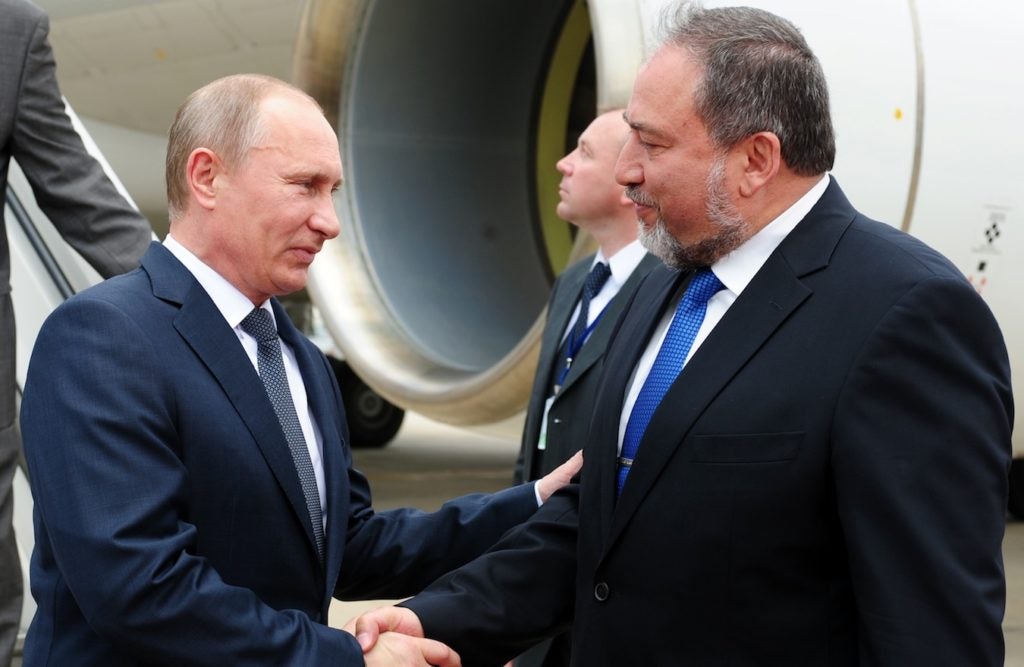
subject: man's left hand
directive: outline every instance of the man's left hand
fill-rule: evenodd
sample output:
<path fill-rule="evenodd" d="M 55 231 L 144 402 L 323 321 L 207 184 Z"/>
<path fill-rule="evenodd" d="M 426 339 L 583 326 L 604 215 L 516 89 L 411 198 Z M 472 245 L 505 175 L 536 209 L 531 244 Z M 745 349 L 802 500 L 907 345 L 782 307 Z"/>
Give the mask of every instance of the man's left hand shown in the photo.
<path fill-rule="evenodd" d="M 538 497 L 542 503 L 546 502 L 550 496 L 567 484 L 569 484 L 572 479 L 581 469 L 583 462 L 583 453 L 581 449 L 576 454 L 550 473 L 536 482 L 536 489 Z"/>

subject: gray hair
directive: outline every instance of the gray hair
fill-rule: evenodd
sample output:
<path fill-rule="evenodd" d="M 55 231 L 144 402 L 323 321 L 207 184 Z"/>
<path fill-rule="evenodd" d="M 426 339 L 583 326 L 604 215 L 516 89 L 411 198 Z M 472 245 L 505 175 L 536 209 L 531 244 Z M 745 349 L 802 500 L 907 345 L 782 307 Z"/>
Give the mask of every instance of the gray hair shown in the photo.
<path fill-rule="evenodd" d="M 196 148 L 206 147 L 215 153 L 228 168 L 236 166 L 249 151 L 263 140 L 266 131 L 260 113 L 260 102 L 274 94 L 293 94 L 307 99 L 318 108 L 317 103 L 307 94 L 287 83 L 273 77 L 255 74 L 238 74 L 217 79 L 192 93 L 178 110 L 169 132 L 165 171 L 169 216 L 172 221 L 183 215 L 187 207 L 189 191 L 185 171 L 189 156 Z"/>
<path fill-rule="evenodd" d="M 685 2 L 663 15 L 660 46 L 669 45 L 685 48 L 703 69 L 703 79 L 695 91 L 696 110 L 717 147 L 726 150 L 750 135 L 763 131 L 773 132 L 780 140 L 782 158 L 795 173 L 807 176 L 820 174 L 832 168 L 835 156 L 835 142 L 829 107 L 829 96 L 824 74 L 819 62 L 798 29 L 789 21 L 763 10 L 745 7 L 707 9 Z"/>

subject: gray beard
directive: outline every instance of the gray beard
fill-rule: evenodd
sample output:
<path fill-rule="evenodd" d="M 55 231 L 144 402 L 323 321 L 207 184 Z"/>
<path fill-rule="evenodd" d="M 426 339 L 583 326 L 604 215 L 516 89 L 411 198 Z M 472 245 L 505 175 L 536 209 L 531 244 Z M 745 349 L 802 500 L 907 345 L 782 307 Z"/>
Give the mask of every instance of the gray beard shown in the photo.
<path fill-rule="evenodd" d="M 660 213 L 653 227 L 649 229 L 638 222 L 638 239 L 645 248 L 672 269 L 687 270 L 710 266 L 745 242 L 752 234 L 749 226 L 726 196 L 724 189 L 724 158 L 719 158 L 712 167 L 706 180 L 707 198 L 706 213 L 709 220 L 717 229 L 716 233 L 691 245 L 685 246 L 669 232 Z"/>

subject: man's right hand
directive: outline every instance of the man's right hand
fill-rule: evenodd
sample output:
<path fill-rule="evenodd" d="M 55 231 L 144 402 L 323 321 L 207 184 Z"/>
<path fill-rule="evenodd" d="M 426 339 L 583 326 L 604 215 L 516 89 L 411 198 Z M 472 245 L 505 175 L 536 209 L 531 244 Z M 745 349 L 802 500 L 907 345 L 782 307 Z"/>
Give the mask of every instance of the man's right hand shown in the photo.
<path fill-rule="evenodd" d="M 366 664 L 371 667 L 378 665 L 436 665 L 440 667 L 460 667 L 461 662 L 457 653 L 442 643 L 424 638 L 423 628 L 417 616 L 409 609 L 391 606 L 379 608 L 349 621 L 343 629 L 355 636 L 364 652 Z"/>
<path fill-rule="evenodd" d="M 367 667 L 393 667 L 397 666 L 424 667 L 461 667 L 461 662 L 457 653 L 444 644 L 434 640 L 408 636 L 399 632 L 389 631 L 378 635 L 372 649 L 364 650 L 364 659 Z"/>

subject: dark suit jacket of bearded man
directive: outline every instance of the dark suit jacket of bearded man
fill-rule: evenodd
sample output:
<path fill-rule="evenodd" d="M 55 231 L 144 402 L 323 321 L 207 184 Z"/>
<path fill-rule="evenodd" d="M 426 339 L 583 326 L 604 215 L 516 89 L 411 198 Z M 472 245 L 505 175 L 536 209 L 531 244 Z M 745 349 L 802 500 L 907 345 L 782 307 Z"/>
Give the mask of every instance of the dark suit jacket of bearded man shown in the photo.
<path fill-rule="evenodd" d="M 834 180 L 811 211 L 779 245 L 700 346 L 664 397 L 649 423 L 621 496 L 616 498 L 616 456 L 620 415 L 629 379 L 657 324 L 692 274 L 660 268 L 651 272 L 621 317 L 606 356 L 579 484 L 555 495 L 527 524 L 510 532 L 494 550 L 405 603 L 421 618 L 428 635 L 452 644 L 467 665 L 497 664 L 548 631 L 573 623 L 573 665 L 703 665 L 813 666 L 1002 665 L 1005 582 L 1001 554 L 1014 409 L 1004 338 L 987 306 L 953 264 L 918 240 L 857 213 Z"/>

